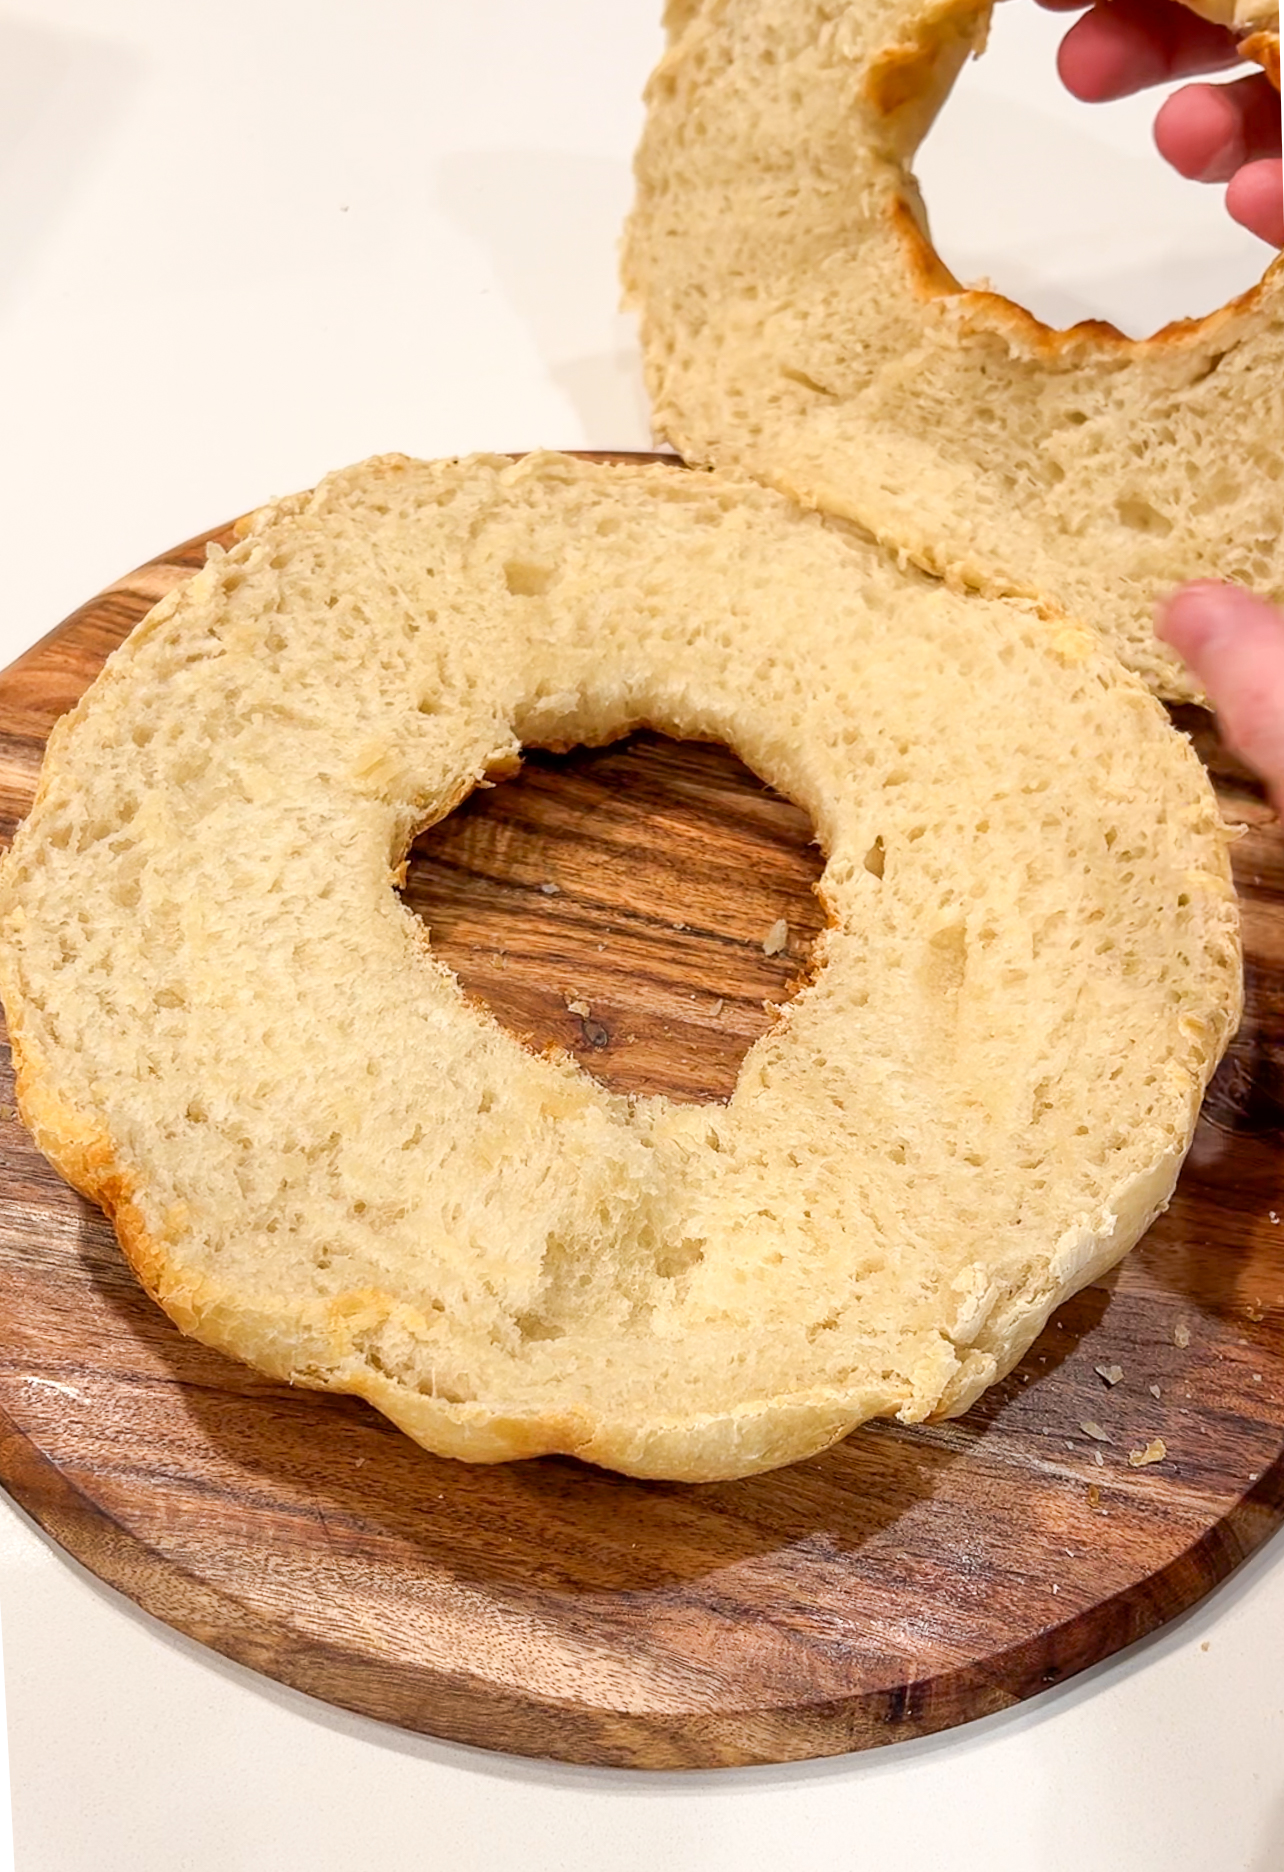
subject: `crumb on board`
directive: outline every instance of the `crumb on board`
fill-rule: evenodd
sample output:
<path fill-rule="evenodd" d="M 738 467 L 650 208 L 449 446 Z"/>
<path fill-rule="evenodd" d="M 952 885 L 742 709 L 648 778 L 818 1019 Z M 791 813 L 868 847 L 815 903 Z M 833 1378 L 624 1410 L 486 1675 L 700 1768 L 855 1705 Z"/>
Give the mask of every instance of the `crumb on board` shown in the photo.
<path fill-rule="evenodd" d="M 764 955 L 769 957 L 782 953 L 788 947 L 789 927 L 786 919 L 780 917 L 769 929 L 761 945 Z"/>
<path fill-rule="evenodd" d="M 1099 1506 L 1101 1499 L 1101 1489 L 1095 1482 L 1088 1486 L 1087 1497 L 1089 1508 L 1095 1508 Z"/>
<path fill-rule="evenodd" d="M 584 1020 L 588 1019 L 591 1014 L 591 1005 L 582 999 L 568 999 L 566 1005 L 569 1012 Z"/>
<path fill-rule="evenodd" d="M 1254 1300 L 1246 1305 L 1245 1311 L 1248 1319 L 1254 1323 L 1259 1322 L 1265 1317 L 1265 1308 L 1260 1300 Z"/>
<path fill-rule="evenodd" d="M 1094 1460 L 1097 1466 L 1104 1466 L 1104 1459 L 1100 1449 L 1094 1450 Z"/>
<path fill-rule="evenodd" d="M 1161 1400 L 1161 1390 L 1158 1384 L 1152 1383 L 1147 1387 L 1151 1396 L 1157 1400 Z"/>
<path fill-rule="evenodd" d="M 1095 1441 L 1101 1443 L 1111 1444 L 1114 1440 L 1110 1434 L 1095 1420 L 1083 1420 L 1079 1426 L 1084 1434 Z"/>
<path fill-rule="evenodd" d="M 1143 1448 L 1135 1448 L 1129 1451 L 1128 1462 L 1131 1467 L 1138 1468 L 1163 1461 L 1167 1456 L 1166 1446 L 1162 1438 L 1154 1438 Z"/>
<path fill-rule="evenodd" d="M 1271 1209 L 1268 1213 L 1268 1218 L 1272 1225 L 1278 1226 L 1280 1221 L 1279 1213 Z"/>
<path fill-rule="evenodd" d="M 712 1005 L 710 1012 L 713 1019 L 717 1019 L 721 1017 L 725 1004 L 723 998 L 718 998 Z"/>
<path fill-rule="evenodd" d="M 548 880 L 540 883 L 538 888 L 542 894 L 549 896 L 560 894 L 560 887 L 555 881 Z"/>
<path fill-rule="evenodd" d="M 1209 1648 L 1209 1641 L 1206 1640 L 1201 1642 L 1200 1647 L 1201 1652 L 1208 1652 Z"/>
<path fill-rule="evenodd" d="M 1095 1372 L 1108 1386 L 1113 1387 L 1121 1381 L 1124 1375 L 1122 1367 L 1117 1364 L 1107 1365 L 1099 1364 L 1094 1367 Z"/>
<path fill-rule="evenodd" d="M 83 1396 L 79 1390 L 68 1384 L 32 1374 L 23 1375 L 22 1382 L 27 1385 L 54 1391 L 75 1399 L 79 1399 Z"/>
<path fill-rule="evenodd" d="M 1173 1341 L 1180 1348 L 1185 1348 L 1190 1345 L 1191 1337 L 1189 1326 L 1185 1320 L 1181 1319 L 1177 1321 L 1173 1329 Z"/>

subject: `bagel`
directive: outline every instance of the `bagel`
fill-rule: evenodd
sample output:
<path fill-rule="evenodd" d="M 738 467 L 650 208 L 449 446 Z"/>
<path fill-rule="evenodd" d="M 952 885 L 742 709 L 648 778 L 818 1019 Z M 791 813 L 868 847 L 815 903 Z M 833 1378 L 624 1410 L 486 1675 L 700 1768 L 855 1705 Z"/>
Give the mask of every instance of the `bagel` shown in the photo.
<path fill-rule="evenodd" d="M 1161 696 L 1197 699 L 1190 677 L 1152 632 L 1155 600 L 1184 579 L 1215 576 L 1284 600 L 1280 510 L 1284 425 L 1284 261 L 1273 260 L 1258 286 L 1210 317 L 1177 323 L 1139 342 L 1096 320 L 1058 332 L 995 292 L 964 289 L 935 254 L 911 161 L 967 57 L 983 49 L 991 0 L 670 0 L 668 50 L 651 78 L 622 263 L 626 300 L 638 311 L 655 427 L 690 462 L 743 470 L 803 503 L 852 520 L 921 568 L 984 595 L 1016 595 L 1102 630 L 1118 655 Z M 1257 0 L 1208 0 L 1199 10 L 1250 35 L 1242 44 L 1279 86 L 1278 13 Z"/>
<path fill-rule="evenodd" d="M 36 802 L 0 872 L 0 974 L 24 1119 L 61 1174 L 108 1210 L 139 1278 L 182 1330 L 281 1379 L 361 1395 L 431 1451 L 484 1461 L 562 1451 L 635 1475 L 693 1480 L 737 1476 L 809 1455 L 880 1413 L 911 1421 L 962 1410 L 1018 1359 L 1060 1300 L 1119 1259 L 1167 1200 L 1240 1002 L 1240 957 L 1224 829 L 1204 769 L 1157 702 L 1085 630 L 1050 627 L 1027 606 L 962 597 L 758 485 L 662 465 L 613 465 L 545 455 L 435 463 L 376 459 L 253 516 L 242 539 L 149 614 L 51 739 Z M 409 842 L 484 780 L 513 770 L 522 748 L 604 743 L 645 724 L 676 738 L 718 739 L 812 816 L 825 857 L 815 975 L 748 1053 L 725 1105 L 611 1094 L 567 1056 L 536 1056 L 467 998 L 394 888 Z"/>

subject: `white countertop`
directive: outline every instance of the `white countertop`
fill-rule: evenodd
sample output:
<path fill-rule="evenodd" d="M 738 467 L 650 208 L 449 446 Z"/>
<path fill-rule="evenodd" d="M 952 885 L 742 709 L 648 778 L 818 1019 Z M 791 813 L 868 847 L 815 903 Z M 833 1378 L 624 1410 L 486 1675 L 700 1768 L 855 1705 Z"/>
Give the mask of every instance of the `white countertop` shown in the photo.
<path fill-rule="evenodd" d="M 642 448 L 650 441 L 632 324 L 617 313 L 613 246 L 628 201 L 641 86 L 659 47 L 658 0 L 163 0 L 12 0 L 0 10 L 0 663 L 7 662 L 107 582 L 160 549 L 345 462 L 387 448 L 422 454 L 540 445 Z M 1130 1653 L 1004 1717 L 867 1756 L 773 1770 L 649 1776 L 538 1765 L 415 1738 L 310 1702 L 181 1640 L 92 1579 L 0 1496 L 0 1591 L 17 1872 L 349 1872 L 354 1865 L 546 1872 L 564 1868 L 800 1872 L 823 1866 L 1002 1872 L 1278 1872 L 1284 1865 L 1284 1543 L 1276 1540 L 1191 1615 Z M 1149 153 L 1144 102 L 1091 112 L 1058 94 L 1051 66 L 1058 21 L 1012 0 L 984 63 L 970 70 L 920 165 L 941 248 L 962 277 L 984 274 L 1055 320 L 1103 312 L 1134 332 L 1217 303 L 1260 273 L 1267 251 L 1223 220 L 1217 192 L 1180 183 Z M 7 1867 L 0 1771 L 0 1872 Z"/>

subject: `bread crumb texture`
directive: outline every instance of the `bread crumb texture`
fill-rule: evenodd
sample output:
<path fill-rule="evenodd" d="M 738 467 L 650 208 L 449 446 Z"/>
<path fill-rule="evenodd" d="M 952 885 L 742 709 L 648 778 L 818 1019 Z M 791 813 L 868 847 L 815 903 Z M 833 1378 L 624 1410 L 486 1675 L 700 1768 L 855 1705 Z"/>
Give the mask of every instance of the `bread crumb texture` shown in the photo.
<path fill-rule="evenodd" d="M 1103 631 L 1116 653 L 1162 696 L 1193 698 L 1190 676 L 1152 632 L 1155 601 L 1184 579 L 1216 576 L 1284 599 L 1279 493 L 1284 469 L 1284 260 L 1273 260 L 1259 286 L 1220 312 L 1135 342 L 1097 321 L 1057 333 L 996 293 L 962 288 L 932 250 L 911 160 L 966 59 L 983 48 L 992 6 L 979 0 L 670 0 L 668 50 L 652 77 L 623 261 L 625 294 L 641 315 L 647 377 L 657 428 L 689 461 L 743 469 L 803 501 L 857 522 L 921 567 L 980 593 L 1021 595 Z M 1270 25 L 1245 44 L 1278 82 L 1278 12 L 1269 0 L 1209 0 L 1199 8 L 1241 28 Z"/>
<path fill-rule="evenodd" d="M 1169 1198 L 1211 1072 L 1239 1015 L 1241 961 L 1224 832 L 1203 768 L 1144 687 L 1083 633 L 1051 630 L 1030 606 L 962 597 L 755 484 L 663 467 L 611 467 L 541 455 L 440 463 L 376 459 L 255 515 L 242 541 L 156 607 L 52 736 L 36 804 L 0 874 L 0 972 L 25 1120 L 61 1173 L 107 1209 L 138 1276 L 181 1329 L 284 1380 L 361 1394 L 432 1451 L 481 1461 L 563 1451 L 633 1474 L 696 1480 L 740 1475 L 808 1456 L 877 1414 L 912 1422 L 962 1410 L 1018 1359 L 1060 1300 L 1119 1259 Z M 613 1095 L 567 1057 L 536 1057 L 465 997 L 394 888 L 410 840 L 527 747 L 603 743 L 645 724 L 676 737 L 717 739 L 812 816 L 826 859 L 817 972 L 747 1055 L 725 1106 Z"/>

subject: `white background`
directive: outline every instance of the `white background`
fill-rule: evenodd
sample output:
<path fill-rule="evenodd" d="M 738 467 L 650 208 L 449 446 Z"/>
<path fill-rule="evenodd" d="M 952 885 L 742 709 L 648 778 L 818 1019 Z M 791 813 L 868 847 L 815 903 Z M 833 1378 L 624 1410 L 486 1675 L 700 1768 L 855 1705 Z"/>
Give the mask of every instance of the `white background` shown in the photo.
<path fill-rule="evenodd" d="M 0 3 L 0 662 L 9 660 L 105 583 L 158 550 L 360 455 L 391 448 L 426 454 L 534 445 L 647 447 L 649 434 L 632 327 L 616 310 L 614 246 L 627 202 L 641 86 L 659 47 L 658 0 L 37 0 Z M 17 1872 L 349 1872 L 353 1866 L 530 1872 L 567 1868 L 803 1872 L 820 1865 L 995 1872 L 1278 1872 L 1284 1865 L 1284 1550 L 1267 1549 L 1204 1606 L 1146 1645 L 1011 1715 L 870 1756 L 769 1771 L 650 1777 L 545 1767 L 434 1744 L 330 1711 L 203 1653 L 101 1588 L 0 1499 L 0 1572 Z M 1136 333 L 1220 302 L 1259 274 L 1266 250 L 1224 221 L 1218 195 L 1167 175 L 1148 149 L 1148 102 L 1088 111 L 1059 94 L 1051 60 L 1060 22 L 1010 0 L 985 60 L 968 71 L 919 164 L 940 247 L 962 278 L 987 277 L 1057 323 L 1095 312 Z"/>

